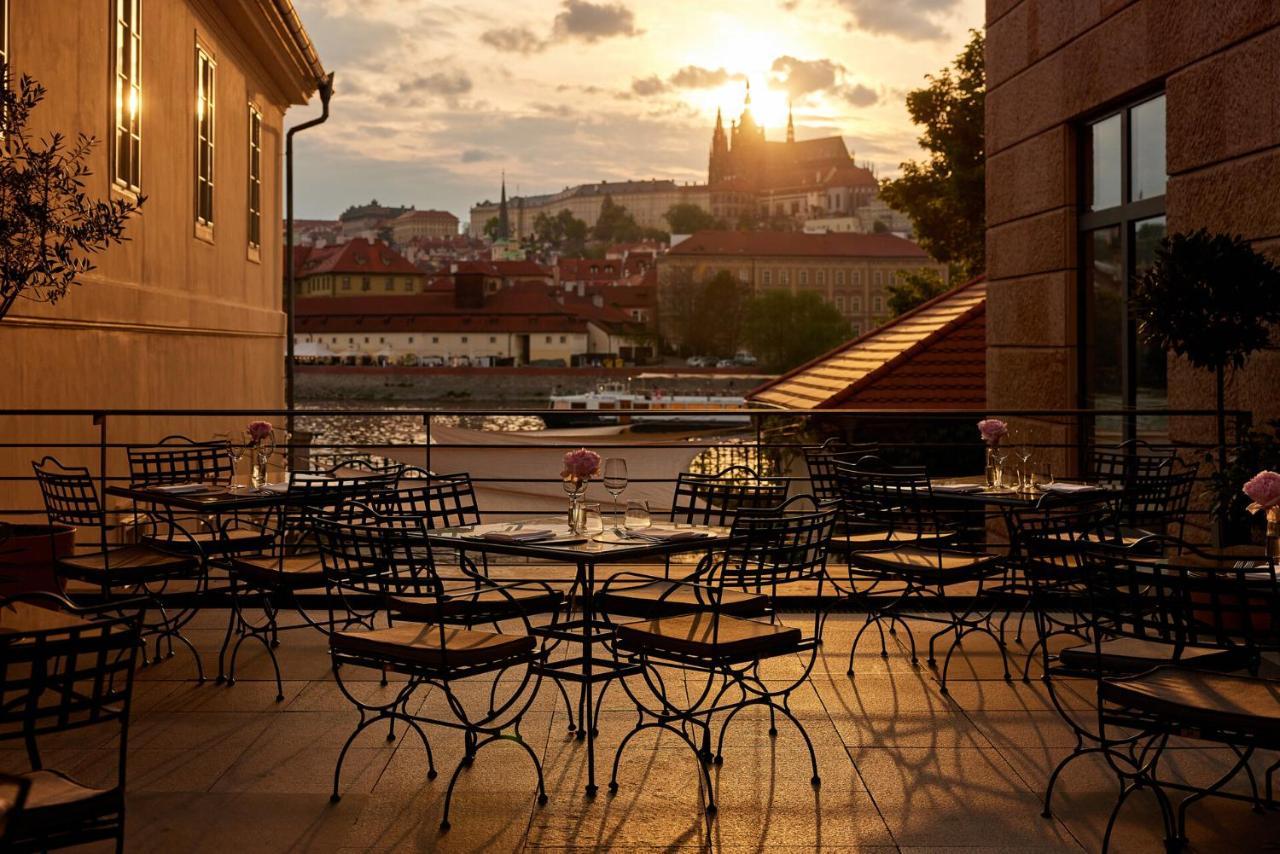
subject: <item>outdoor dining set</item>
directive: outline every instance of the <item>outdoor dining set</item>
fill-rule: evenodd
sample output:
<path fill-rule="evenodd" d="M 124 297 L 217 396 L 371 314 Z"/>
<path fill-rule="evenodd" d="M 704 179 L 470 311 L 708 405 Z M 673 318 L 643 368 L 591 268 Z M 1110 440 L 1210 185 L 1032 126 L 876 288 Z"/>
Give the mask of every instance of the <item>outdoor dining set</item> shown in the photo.
<path fill-rule="evenodd" d="M 536 773 L 537 803 L 549 800 L 540 754 L 519 729 L 541 690 L 553 691 L 582 747 L 587 796 L 627 784 L 627 750 L 639 734 L 658 729 L 690 751 L 707 823 L 716 821 L 714 769 L 734 759 L 729 726 L 749 726 L 746 708 L 767 709 L 770 736 L 787 725 L 799 731 L 817 787 L 820 753 L 791 704 L 824 648 L 848 644 L 848 691 L 857 692 L 858 647 L 899 638 L 913 665 L 928 667 L 946 695 L 950 668 L 976 642 L 997 648 L 1006 680 L 1039 680 L 1077 742 L 1045 781 L 1044 814 L 1050 816 L 1056 780 L 1079 756 L 1100 756 L 1114 774 L 1119 791 L 1102 846 L 1130 795 L 1147 791 L 1158 801 L 1168 847 L 1185 844 L 1188 807 L 1207 796 L 1243 798 L 1259 811 L 1273 809 L 1274 763 L 1260 776 L 1250 760 L 1280 748 L 1280 682 L 1269 676 L 1270 656 L 1280 650 L 1280 582 L 1266 548 L 1206 549 L 1186 542 L 1186 520 L 1197 471 L 1168 450 L 1138 443 L 1093 451 L 1080 478 L 1069 482 L 1028 475 L 1005 487 L 998 473 L 946 479 L 896 460 L 894 450 L 839 440 L 803 447 L 804 477 L 764 474 L 744 466 L 678 476 L 668 509 L 633 502 L 611 513 L 582 501 L 583 484 L 602 472 L 615 502 L 626 490 L 625 466 L 583 450 L 564 455 L 569 512 L 551 515 L 482 514 L 472 477 L 355 459 L 242 484 L 230 442 L 170 436 L 152 445 L 128 447 L 129 479 L 118 483 L 47 456 L 33 464 L 50 521 L 77 528 L 79 548 L 55 558 L 60 589 L 0 599 L 0 736 L 26 746 L 32 770 L 0 778 L 5 850 L 42 850 L 107 838 L 123 845 L 128 731 L 135 665 L 158 666 L 177 654 L 190 654 L 202 683 L 208 667 L 184 632 L 200 610 L 225 609 L 227 618 L 213 680 L 232 691 L 245 647 L 258 647 L 272 663 L 278 701 L 285 697 L 279 650 L 293 630 L 326 636 L 336 685 L 359 715 L 334 763 L 331 800 L 344 795 L 343 764 L 351 747 L 365 731 L 413 733 L 423 743 L 423 786 L 438 776 L 432 743 L 457 737 L 463 757 L 449 773 L 440 831 L 448 831 L 455 784 L 485 748 L 503 743 L 528 757 Z M 91 726 L 119 728 L 119 777 L 109 789 L 89 786 L 41 762 L 40 741 L 57 732 Z M 1171 737 L 1222 745 L 1237 758 L 1220 780 L 1196 788 L 1165 772 L 1159 763 Z M 596 751 L 604 692 L 623 692 L 636 715 L 607 767 Z M 835 609 L 859 614 L 852 637 L 823 630 Z M 1088 712 L 1060 700 L 1063 685 L 1082 686 L 1095 701 Z M 371 695 L 350 685 L 372 673 L 389 690 Z M 445 699 L 430 712 L 417 700 L 429 689 Z M 532 571 L 537 566 L 569 567 L 563 579 Z M 1225 790 L 1243 774 L 1249 791 Z M 777 659 L 798 665 L 764 672 Z"/>

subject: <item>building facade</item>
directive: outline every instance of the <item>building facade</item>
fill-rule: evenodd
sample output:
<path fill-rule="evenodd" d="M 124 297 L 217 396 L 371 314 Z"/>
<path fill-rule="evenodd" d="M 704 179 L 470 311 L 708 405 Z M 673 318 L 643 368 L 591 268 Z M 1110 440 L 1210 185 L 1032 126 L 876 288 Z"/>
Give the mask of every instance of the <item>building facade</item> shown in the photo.
<path fill-rule="evenodd" d="M 391 224 L 403 214 L 410 212 L 413 208 L 402 206 L 384 206 L 375 199 L 364 205 L 352 205 L 339 216 L 341 235 L 345 240 L 359 237 L 371 240 L 376 239 L 389 239 Z"/>
<path fill-rule="evenodd" d="M 726 270 L 755 295 L 772 290 L 815 293 L 847 317 L 853 336 L 863 334 L 889 318 L 887 287 L 905 272 L 934 271 L 946 281 L 947 267 L 932 260 L 917 244 L 890 234 L 807 234 L 796 232 L 736 232 L 716 231 L 699 233 L 672 247 L 670 251 L 658 258 L 659 318 L 675 289 L 696 285 Z"/>
<path fill-rule="evenodd" d="M 540 213 L 553 217 L 565 209 L 592 228 L 597 223 L 604 200 L 608 195 L 616 205 L 624 206 L 640 227 L 669 231 L 670 227 L 663 216 L 676 204 L 693 204 L 710 211 L 710 199 L 705 185 L 681 185 L 674 181 L 657 179 L 644 181 L 604 182 L 569 187 L 558 193 L 534 196 L 514 196 L 507 201 L 509 230 L 509 237 L 519 239 L 532 237 L 534 221 Z M 491 219 L 500 218 L 501 202 L 485 201 L 471 208 L 468 235 L 478 238 L 485 236 L 484 227 Z"/>
<path fill-rule="evenodd" d="M 0 399 L 13 408 L 122 408 L 277 407 L 283 404 L 282 222 L 281 175 L 284 112 L 292 105 L 306 104 L 324 70 L 288 0 L 1 0 L 12 75 L 30 74 L 49 92 L 33 116 L 33 135 L 86 133 L 97 139 L 84 189 L 95 198 L 146 195 L 144 207 L 126 226 L 127 243 L 94 257 L 94 268 L 56 305 L 19 302 L 0 324 Z M 178 432 L 204 437 L 220 428 L 198 419 L 115 419 L 112 442 L 143 441 Z M 38 433 L 49 442 L 96 439 L 89 417 L 20 422 L 0 417 L 0 432 L 9 437 Z M 2 451 L 5 473 L 29 471 L 30 450 Z M 97 466 L 96 456 L 69 450 L 64 461 Z M 13 488 L 5 502 L 34 499 Z"/>
<path fill-rule="evenodd" d="M 1244 235 L 1261 252 L 1280 255 L 1280 111 L 1280 4 L 1267 0 L 1111 0 L 1103 3 L 1065 4 L 1052 0 L 987 0 L 987 155 L 988 395 L 992 408 L 1213 408 L 1212 377 L 1141 342 L 1126 308 L 1131 278 L 1149 264 L 1161 236 L 1198 229 Z M 1280 351 L 1258 352 L 1230 381 L 1227 404 L 1253 412 L 1255 424 L 1280 415 L 1275 382 L 1280 373 Z M 1156 417 L 1097 419 L 1090 429 L 1100 441 L 1123 437 L 1208 439 L 1210 419 Z"/>
<path fill-rule="evenodd" d="M 295 246 L 295 278 L 298 297 L 326 296 L 338 298 L 377 295 L 408 295 L 420 293 L 426 288 L 427 276 L 392 248 L 380 241 L 356 238 L 332 247 Z"/>
<path fill-rule="evenodd" d="M 433 210 L 412 210 L 399 216 L 390 223 L 392 240 L 398 245 L 405 245 L 416 239 L 440 239 L 456 237 L 459 232 L 459 221 L 457 217 L 445 211 Z"/>

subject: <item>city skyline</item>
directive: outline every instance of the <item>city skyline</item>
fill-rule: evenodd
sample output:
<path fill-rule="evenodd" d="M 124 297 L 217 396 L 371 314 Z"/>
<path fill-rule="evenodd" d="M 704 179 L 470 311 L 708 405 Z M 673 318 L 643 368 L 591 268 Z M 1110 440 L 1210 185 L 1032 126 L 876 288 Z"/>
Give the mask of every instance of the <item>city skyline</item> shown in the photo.
<path fill-rule="evenodd" d="M 728 121 L 739 113 L 748 81 L 755 114 L 773 140 L 783 138 L 789 104 L 793 106 L 798 139 L 839 134 L 845 138 L 859 163 L 870 163 L 881 176 L 896 174 L 899 162 L 920 156 L 904 95 L 947 64 L 982 19 L 981 0 L 765 0 L 746 13 L 728 2 L 712 2 L 693 9 L 672 0 L 536 0 L 515 12 L 488 0 L 467 7 L 430 5 L 423 0 L 303 0 L 296 4 L 319 50 L 338 75 L 330 122 L 298 138 L 297 216 L 330 219 L 350 205 L 376 197 L 382 203 L 446 209 L 462 218 L 473 203 L 496 198 L 498 174 L 505 169 L 510 193 L 550 193 L 575 183 L 650 178 L 705 182 L 707 148 L 717 108 Z M 299 110 L 289 121 L 304 121 L 311 113 Z"/>

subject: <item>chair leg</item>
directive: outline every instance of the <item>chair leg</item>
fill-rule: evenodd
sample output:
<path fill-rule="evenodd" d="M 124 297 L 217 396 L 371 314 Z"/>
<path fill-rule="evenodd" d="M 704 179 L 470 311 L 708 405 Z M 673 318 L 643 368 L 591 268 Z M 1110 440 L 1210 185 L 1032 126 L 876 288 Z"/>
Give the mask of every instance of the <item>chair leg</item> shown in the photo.
<path fill-rule="evenodd" d="M 477 742 L 475 732 L 469 729 L 466 732 L 468 744 L 472 745 L 469 756 L 465 756 L 456 767 L 451 777 L 446 793 L 440 831 L 447 832 L 451 827 L 449 816 L 454 789 L 461 772 L 472 763 L 468 759 L 473 760 L 479 750 L 493 743 L 505 741 L 513 742 L 521 747 L 533 762 L 537 777 L 537 801 L 540 807 L 548 802 L 541 763 L 534 751 L 522 740 L 513 736 L 494 733 Z"/>

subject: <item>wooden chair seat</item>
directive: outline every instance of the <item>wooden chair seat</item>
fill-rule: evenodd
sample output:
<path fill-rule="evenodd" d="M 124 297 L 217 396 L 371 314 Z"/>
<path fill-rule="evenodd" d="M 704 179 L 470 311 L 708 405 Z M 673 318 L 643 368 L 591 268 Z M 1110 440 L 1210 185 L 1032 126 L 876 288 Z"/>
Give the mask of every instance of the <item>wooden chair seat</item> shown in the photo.
<path fill-rule="evenodd" d="M 461 583 L 445 587 L 445 593 L 452 598 L 443 602 L 433 596 L 394 595 L 388 598 L 388 606 L 391 611 L 407 619 L 425 621 L 461 619 L 478 619 L 486 621 L 528 615 L 551 613 L 559 609 L 565 599 L 561 592 L 537 586 L 507 588 L 503 591 L 488 587 L 479 587 Z"/>
<path fill-rule="evenodd" d="M 1160 665 L 1175 664 L 1187 667 L 1227 670 L 1245 666 L 1246 662 L 1235 650 L 1198 647 L 1187 647 L 1182 650 L 1180 658 L 1175 660 L 1175 646 L 1161 641 L 1129 637 L 1119 637 L 1100 643 L 1101 657 L 1093 643 L 1061 649 L 1058 660 L 1067 670 L 1113 674 L 1134 674 L 1144 672 Z"/>
<path fill-rule="evenodd" d="M 1280 680 L 1226 674 L 1178 667 L 1162 666 L 1140 675 L 1119 679 L 1104 679 L 1099 684 L 1099 695 L 1102 700 L 1137 712 L 1212 731 L 1228 730 L 1266 739 L 1275 744 L 1280 738 Z"/>
<path fill-rule="evenodd" d="M 240 557 L 232 559 L 228 565 L 231 572 L 240 579 L 255 586 L 268 589 L 287 589 L 294 590 L 324 587 L 325 580 L 320 554 L 299 554 L 286 556 Z"/>
<path fill-rule="evenodd" d="M 950 539 L 955 536 L 955 531 L 930 531 L 867 529 L 854 529 L 834 534 L 831 541 L 831 549 L 848 551 L 871 547 L 904 545 L 916 542 L 924 542 L 931 543 Z"/>
<path fill-rule="evenodd" d="M 27 798 L 20 812 L 10 817 L 7 836 L 10 843 L 24 850 L 28 850 L 27 842 L 69 832 L 75 834 L 78 825 L 120 812 L 123 798 L 117 789 L 102 789 L 84 785 L 57 771 L 42 769 L 18 775 L 30 783 Z"/>
<path fill-rule="evenodd" d="M 999 571 L 998 557 L 994 555 L 904 546 L 884 551 L 858 554 L 855 561 L 858 565 L 876 568 L 934 583 L 952 583 L 988 576 Z"/>
<path fill-rule="evenodd" d="M 183 534 L 172 537 L 144 536 L 141 542 L 156 547 L 193 553 L 197 551 L 207 554 L 220 554 L 240 552 L 255 552 L 267 550 L 273 545 L 272 535 L 255 528 L 233 528 L 222 531 L 192 531 L 189 537 Z"/>
<path fill-rule="evenodd" d="M 107 573 L 144 578 L 187 574 L 195 571 L 199 562 L 191 556 L 177 555 L 145 545 L 128 545 L 117 548 L 70 555 L 56 560 L 60 572 L 84 580 L 100 583 L 102 574 Z"/>
<path fill-rule="evenodd" d="M 445 626 L 442 644 L 440 626 L 429 624 L 407 623 L 388 628 L 365 631 L 344 631 L 331 634 L 331 646 L 335 652 L 372 657 L 394 663 L 401 662 L 411 666 L 420 665 L 432 668 L 481 666 L 531 654 L 535 647 L 535 638 L 525 635 L 509 635 Z"/>
<path fill-rule="evenodd" d="M 790 652 L 798 646 L 802 638 L 801 629 L 721 614 L 718 618 L 708 613 L 695 613 L 622 624 L 617 627 L 618 646 L 631 651 L 715 659 L 736 660 L 749 657 L 770 657 Z"/>
<path fill-rule="evenodd" d="M 610 587 L 597 593 L 594 602 L 597 611 L 627 617 L 654 619 L 711 609 L 710 592 L 702 588 L 674 581 L 661 580 L 627 587 Z M 766 595 L 724 588 L 719 606 L 722 613 L 742 617 L 760 616 L 767 612 L 769 601 Z"/>

